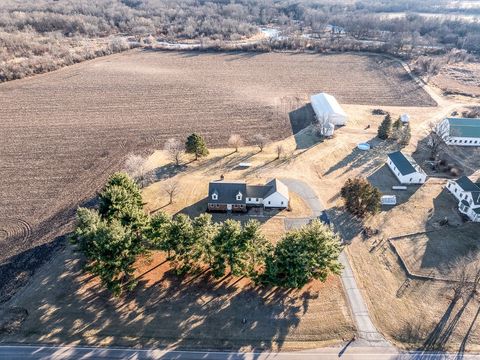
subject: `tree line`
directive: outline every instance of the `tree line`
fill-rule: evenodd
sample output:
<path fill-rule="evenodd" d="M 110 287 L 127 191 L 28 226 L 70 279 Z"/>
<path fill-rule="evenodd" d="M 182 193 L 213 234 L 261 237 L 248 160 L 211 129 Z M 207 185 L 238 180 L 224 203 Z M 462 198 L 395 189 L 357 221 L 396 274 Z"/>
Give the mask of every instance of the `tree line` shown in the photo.
<path fill-rule="evenodd" d="M 183 214 L 172 216 L 162 212 L 151 216 L 144 212 L 140 190 L 134 181 L 125 173 L 115 173 L 109 179 L 99 195 L 98 209 L 78 208 L 77 213 L 77 224 L 71 238 L 72 242 L 85 257 L 86 261 L 85 269 L 99 278 L 102 284 L 114 294 L 119 296 L 123 291 L 132 289 L 138 284 L 134 277 L 136 260 L 151 251 L 163 251 L 177 275 L 197 273 L 203 269 L 209 269 L 214 278 L 221 278 L 228 273 L 249 278 L 258 284 L 291 288 L 300 288 L 313 279 L 325 280 L 329 274 L 339 274 L 341 269 L 338 258 L 342 248 L 339 237 L 327 226 L 316 220 L 301 228 L 287 232 L 274 246 L 261 234 L 260 223 L 255 220 L 249 220 L 243 224 L 230 219 L 219 223 L 213 221 L 210 214 L 202 214 L 193 219 Z"/>
<path fill-rule="evenodd" d="M 320 2 L 311 0 L 300 1 L 210 0 L 200 2 L 193 0 L 68 0 L 60 1 L 38 0 L 3 0 L 0 4 L 0 81 L 6 81 L 57 69 L 74 63 L 128 49 L 143 42 L 149 44 L 157 40 L 172 41 L 195 38 L 213 49 L 232 49 L 232 42 L 250 37 L 259 32 L 259 28 L 266 25 L 272 25 L 281 30 L 285 36 L 243 45 L 242 50 L 265 51 L 276 49 L 307 49 L 317 51 L 369 51 L 389 53 L 406 57 L 445 52 L 451 49 L 460 49 L 475 53 L 480 53 L 480 22 L 440 16 L 454 10 L 444 1 L 377 0 L 346 2 L 338 0 Z M 436 13 L 438 17 L 425 17 L 414 12 Z M 405 12 L 404 16 L 384 16 L 390 12 Z M 478 9 L 468 9 L 472 13 Z"/>

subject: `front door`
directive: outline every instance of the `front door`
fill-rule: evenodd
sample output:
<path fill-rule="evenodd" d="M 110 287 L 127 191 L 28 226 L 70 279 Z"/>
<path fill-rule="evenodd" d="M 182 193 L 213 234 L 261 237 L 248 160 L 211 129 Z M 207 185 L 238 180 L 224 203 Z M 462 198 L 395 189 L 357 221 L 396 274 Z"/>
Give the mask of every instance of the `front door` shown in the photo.
<path fill-rule="evenodd" d="M 232 209 L 232 205 L 231 204 L 227 204 L 227 211 L 231 211 Z"/>

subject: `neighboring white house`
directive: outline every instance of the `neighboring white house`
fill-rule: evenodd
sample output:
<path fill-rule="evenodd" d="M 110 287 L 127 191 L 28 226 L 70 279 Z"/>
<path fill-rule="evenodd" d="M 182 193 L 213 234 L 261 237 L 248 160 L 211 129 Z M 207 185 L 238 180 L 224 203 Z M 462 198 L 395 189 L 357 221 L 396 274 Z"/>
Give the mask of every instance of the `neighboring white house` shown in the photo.
<path fill-rule="evenodd" d="M 480 146 L 480 119 L 468 118 L 446 118 L 436 126 L 436 133 L 449 145 L 468 146 Z"/>
<path fill-rule="evenodd" d="M 419 165 L 415 161 L 415 160 L 408 155 L 403 154 L 401 151 L 398 151 L 393 153 L 388 154 L 387 164 L 391 170 L 397 178 L 401 184 L 421 184 L 425 183 L 427 175 Z"/>
<path fill-rule="evenodd" d="M 475 222 L 480 222 L 480 185 L 476 184 L 467 177 L 463 176 L 457 180 L 449 180 L 447 183 L 447 189 L 455 196 L 458 201 L 458 207 L 460 212 L 468 216 L 469 219 Z"/>
<path fill-rule="evenodd" d="M 315 113 L 317 120 L 322 123 L 326 124 L 330 123 L 337 126 L 340 125 L 345 125 L 347 121 L 347 115 L 335 98 L 331 95 L 324 93 L 320 93 L 310 97 L 312 107 Z"/>

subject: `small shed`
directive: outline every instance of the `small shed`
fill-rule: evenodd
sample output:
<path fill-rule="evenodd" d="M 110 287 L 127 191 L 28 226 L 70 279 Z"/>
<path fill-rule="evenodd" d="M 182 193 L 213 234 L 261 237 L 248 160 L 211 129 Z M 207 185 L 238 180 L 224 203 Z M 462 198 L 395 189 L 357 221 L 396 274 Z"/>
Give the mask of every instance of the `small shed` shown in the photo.
<path fill-rule="evenodd" d="M 311 96 L 311 104 L 316 116 L 317 120 L 321 122 L 328 123 L 338 126 L 339 125 L 345 125 L 347 121 L 347 115 L 335 98 L 331 95 L 326 93 L 320 93 L 315 95 Z"/>
<path fill-rule="evenodd" d="M 413 184 L 421 184 L 425 183 L 427 175 L 419 165 L 415 161 L 411 156 L 404 154 L 400 151 L 399 151 L 388 154 L 387 160 L 387 164 L 393 173 L 397 178 L 402 185 Z"/>
<path fill-rule="evenodd" d="M 324 128 L 324 136 L 329 137 L 333 136 L 335 130 L 335 126 L 331 123 L 327 123 Z"/>

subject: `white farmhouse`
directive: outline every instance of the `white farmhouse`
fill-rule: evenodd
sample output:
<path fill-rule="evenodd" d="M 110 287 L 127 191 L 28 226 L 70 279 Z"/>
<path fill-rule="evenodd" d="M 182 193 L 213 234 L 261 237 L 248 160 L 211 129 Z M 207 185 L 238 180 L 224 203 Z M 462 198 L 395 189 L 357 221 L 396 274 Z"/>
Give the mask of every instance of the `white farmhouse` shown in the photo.
<path fill-rule="evenodd" d="M 427 175 L 419 165 L 415 161 L 415 160 L 408 155 L 403 154 L 400 150 L 389 154 L 388 153 L 387 164 L 391 170 L 397 178 L 401 184 L 421 184 L 425 183 Z"/>
<path fill-rule="evenodd" d="M 320 93 L 310 97 L 312 107 L 315 113 L 317 120 L 322 123 L 326 124 L 330 123 L 336 126 L 345 125 L 347 121 L 347 115 L 333 96 L 325 93 Z"/>
<path fill-rule="evenodd" d="M 471 220 L 475 222 L 480 222 L 480 185 L 472 182 L 468 177 L 464 176 L 456 180 L 449 180 L 447 183 L 447 188 L 455 197 L 459 201 L 458 205 L 459 211 L 467 216 Z"/>
<path fill-rule="evenodd" d="M 264 185 L 249 185 L 242 181 L 231 181 L 223 180 L 209 182 L 208 211 L 223 211 L 246 212 L 251 207 L 277 208 L 284 209 L 288 207 L 289 203 L 289 191 L 287 186 L 277 179 L 273 179 Z"/>
<path fill-rule="evenodd" d="M 468 118 L 446 118 L 437 125 L 436 132 L 448 145 L 469 146 L 480 146 L 480 119 Z"/>

